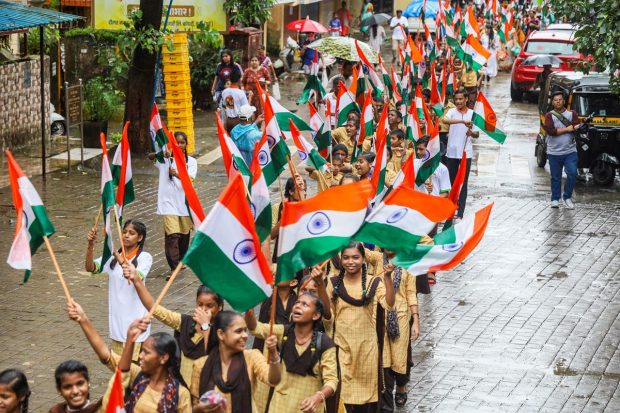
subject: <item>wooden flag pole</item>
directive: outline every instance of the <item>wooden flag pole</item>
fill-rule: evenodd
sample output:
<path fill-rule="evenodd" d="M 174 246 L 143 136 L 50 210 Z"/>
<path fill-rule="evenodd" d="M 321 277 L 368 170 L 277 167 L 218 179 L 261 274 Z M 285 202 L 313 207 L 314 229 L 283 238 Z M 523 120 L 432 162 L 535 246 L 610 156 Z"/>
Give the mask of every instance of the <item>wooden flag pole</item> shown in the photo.
<path fill-rule="evenodd" d="M 296 191 L 299 199 L 302 200 L 301 192 L 297 182 L 296 177 L 299 175 L 291 159 L 290 155 L 286 155 L 288 166 L 289 164 L 289 169 L 291 173 L 292 177 L 294 181 Z"/>
<path fill-rule="evenodd" d="M 180 260 L 179 263 L 171 275 L 166 284 L 160 293 L 154 304 L 151 308 L 148 314 L 149 317 L 152 317 L 154 311 L 161 303 L 164 297 L 168 291 L 171 285 L 175 279 L 182 269 L 184 264 Z"/>
<path fill-rule="evenodd" d="M 284 194 L 283 192 L 282 183 L 280 177 L 277 178 L 278 183 L 280 196 L 281 198 L 281 202 L 284 202 L 285 200 Z"/>
<path fill-rule="evenodd" d="M 277 302 L 277 286 L 274 279 L 272 296 L 271 301 L 270 315 L 269 330 L 269 336 L 273 335 L 273 329 L 275 322 L 275 318 Z M 270 356 L 268 352 L 267 357 L 267 361 L 269 364 L 270 360 Z"/>
<path fill-rule="evenodd" d="M 299 291 L 300 291 L 306 288 L 307 284 L 312 280 L 312 277 L 308 277 L 304 283 L 303 283 L 299 289 Z M 332 258 L 329 258 L 321 264 L 320 265 L 320 269 L 323 270 L 327 264 L 328 264 L 331 259 Z"/>
<path fill-rule="evenodd" d="M 103 204 L 101 204 L 98 211 L 94 224 L 94 226 L 96 229 L 98 225 L 101 217 L 102 216 L 103 208 Z"/>
<path fill-rule="evenodd" d="M 47 248 L 52 260 L 54 267 L 63 290 L 68 303 L 68 304 L 72 304 L 72 299 L 69 292 L 68 288 L 66 284 L 58 263 L 54 252 L 48 237 L 44 235 L 43 238 Z"/>
<path fill-rule="evenodd" d="M 122 255 L 124 260 L 127 260 L 125 247 L 124 246 L 122 239 L 122 230 L 120 224 L 119 216 L 115 205 L 113 208 L 116 220 L 116 224 L 119 240 L 119 242 L 121 246 Z"/>

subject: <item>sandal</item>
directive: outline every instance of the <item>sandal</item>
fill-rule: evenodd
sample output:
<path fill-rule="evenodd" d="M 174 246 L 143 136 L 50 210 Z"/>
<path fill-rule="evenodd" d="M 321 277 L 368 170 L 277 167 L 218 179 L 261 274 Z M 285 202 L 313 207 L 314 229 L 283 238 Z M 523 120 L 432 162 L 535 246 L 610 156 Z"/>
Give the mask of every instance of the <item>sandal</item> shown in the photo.
<path fill-rule="evenodd" d="M 399 393 L 401 392 L 396 392 L 395 395 L 395 403 L 396 407 L 401 408 L 403 408 L 405 405 L 407 401 L 407 393 L 405 392 Z"/>

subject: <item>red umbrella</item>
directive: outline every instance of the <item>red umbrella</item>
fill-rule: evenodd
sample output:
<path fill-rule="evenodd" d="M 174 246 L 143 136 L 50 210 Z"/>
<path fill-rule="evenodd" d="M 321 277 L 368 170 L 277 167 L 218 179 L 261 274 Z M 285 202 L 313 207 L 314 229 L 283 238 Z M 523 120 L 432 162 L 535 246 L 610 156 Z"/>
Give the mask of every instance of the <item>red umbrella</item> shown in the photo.
<path fill-rule="evenodd" d="M 302 32 L 326 33 L 328 30 L 325 26 L 315 21 L 309 19 L 309 17 L 305 17 L 307 18 L 290 22 L 286 27 L 287 29 Z"/>

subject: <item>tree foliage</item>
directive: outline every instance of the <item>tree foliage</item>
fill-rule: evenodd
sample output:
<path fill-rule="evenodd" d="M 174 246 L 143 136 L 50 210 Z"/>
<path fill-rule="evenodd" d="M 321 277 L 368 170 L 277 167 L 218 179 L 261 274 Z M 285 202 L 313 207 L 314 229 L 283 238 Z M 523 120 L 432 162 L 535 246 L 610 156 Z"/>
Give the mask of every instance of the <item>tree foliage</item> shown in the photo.
<path fill-rule="evenodd" d="M 546 7 L 550 7 L 556 16 L 579 26 L 575 35 L 577 48 L 584 56 L 592 56 L 592 61 L 586 60 L 578 67 L 587 74 L 590 70 L 609 71 L 611 77 L 610 84 L 611 89 L 616 93 L 620 93 L 620 9 L 618 0 L 551 0 Z"/>
<path fill-rule="evenodd" d="M 225 0 L 223 5 L 224 9 L 234 23 L 240 23 L 245 26 L 262 26 L 265 22 L 271 18 L 271 11 L 272 7 L 275 3 L 275 0 Z"/>

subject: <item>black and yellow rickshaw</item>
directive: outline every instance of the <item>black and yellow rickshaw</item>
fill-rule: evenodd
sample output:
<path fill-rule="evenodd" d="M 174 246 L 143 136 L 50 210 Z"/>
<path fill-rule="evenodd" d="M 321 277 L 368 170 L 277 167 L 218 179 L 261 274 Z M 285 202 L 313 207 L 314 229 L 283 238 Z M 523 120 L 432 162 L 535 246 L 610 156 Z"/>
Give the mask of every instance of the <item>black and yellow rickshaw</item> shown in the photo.
<path fill-rule="evenodd" d="M 546 150 L 546 133 L 543 127 L 545 114 L 552 110 L 551 100 L 550 96 L 557 91 L 563 91 L 566 101 L 566 107 L 576 111 L 584 125 L 577 134 L 578 168 L 583 169 L 588 168 L 594 182 L 599 185 L 610 185 L 614 180 L 617 170 L 620 166 L 620 96 L 609 91 L 609 76 L 605 74 L 585 74 L 578 72 L 555 72 L 550 74 L 543 89 L 539 101 L 540 129 L 536 142 L 535 155 L 539 167 L 544 167 L 547 161 Z"/>

